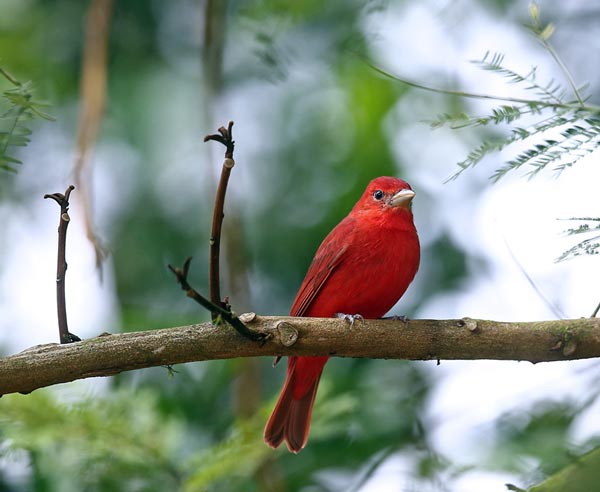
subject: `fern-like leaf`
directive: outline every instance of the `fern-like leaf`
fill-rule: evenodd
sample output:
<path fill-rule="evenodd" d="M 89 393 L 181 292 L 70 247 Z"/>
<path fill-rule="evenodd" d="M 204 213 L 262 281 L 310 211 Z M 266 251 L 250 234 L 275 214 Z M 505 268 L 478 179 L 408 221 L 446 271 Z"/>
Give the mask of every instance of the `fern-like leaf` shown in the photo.
<path fill-rule="evenodd" d="M 600 235 L 597 234 L 578 243 L 563 253 L 557 258 L 557 262 L 563 261 L 570 258 L 583 255 L 593 255 L 600 254 Z M 572 221 L 582 221 L 577 227 L 567 229 L 564 233 L 569 236 L 594 233 L 600 232 L 600 217 L 580 217 L 565 219 Z"/>
<path fill-rule="evenodd" d="M 13 155 L 11 150 L 15 147 L 22 147 L 29 144 L 32 131 L 26 123 L 37 118 L 49 120 L 55 119 L 43 110 L 48 106 L 34 100 L 32 86 L 30 82 L 21 83 L 0 66 L 0 73 L 13 87 L 3 91 L 0 100 L 0 107 L 3 111 L 0 115 L 0 170 L 16 173 L 18 165 L 23 163 Z"/>
<path fill-rule="evenodd" d="M 528 127 L 514 127 L 511 131 L 509 135 L 499 138 L 486 140 L 470 152 L 464 160 L 458 163 L 459 170 L 445 181 L 454 180 L 463 172 L 467 169 L 476 165 L 488 155 L 494 152 L 500 151 L 514 143 L 536 137 L 552 129 L 571 124 L 580 119 L 572 115 L 566 118 L 564 112 L 553 114 L 545 120 L 539 122 Z M 504 166 L 495 171 L 491 178 L 495 182 L 508 172 L 520 166 L 511 161 Z M 535 149 L 530 152 L 533 152 L 540 149 Z"/>
<path fill-rule="evenodd" d="M 500 53 L 491 54 L 487 51 L 481 60 L 472 60 L 472 63 L 484 70 L 494 72 L 508 79 L 509 82 L 516 85 L 520 84 L 523 85 L 525 90 L 534 92 L 545 102 L 563 104 L 563 99 L 566 92 L 562 86 L 552 79 L 545 85 L 541 85 L 536 81 L 537 67 L 533 67 L 526 75 L 522 75 L 515 71 L 504 66 L 504 55 Z"/>
<path fill-rule="evenodd" d="M 554 78 L 544 84 L 538 82 L 536 66 L 524 75 L 504 66 L 504 54 L 487 52 L 482 58 L 472 62 L 484 70 L 491 71 L 507 78 L 510 83 L 520 85 L 524 90 L 535 93 L 537 100 L 529 100 L 521 104 L 505 105 L 492 109 L 487 116 L 471 117 L 462 113 L 457 119 L 445 113 L 431 124 L 435 127 L 446 124 L 454 129 L 472 126 L 503 125 L 511 125 L 526 114 L 544 116 L 545 118 L 527 127 L 514 126 L 507 135 L 488 139 L 470 152 L 464 160 L 458 163 L 459 170 L 446 181 L 453 180 L 465 170 L 476 165 L 490 153 L 500 151 L 518 141 L 532 140 L 531 147 L 523 151 L 494 172 L 490 178 L 496 182 L 509 172 L 525 166 L 530 168 L 527 174 L 530 178 L 552 165 L 556 174 L 571 166 L 600 146 L 600 108 L 596 106 L 586 105 L 579 91 L 569 77 L 569 82 L 576 97 L 575 103 L 566 101 L 566 90 Z M 547 31 L 537 22 L 535 33 L 540 36 Z M 546 135 L 549 130 L 560 130 L 559 135 Z M 543 44 L 550 50 L 547 40 L 549 36 L 543 38 Z M 559 61 L 556 54 L 552 51 L 553 57 Z M 562 69 L 569 75 L 565 67 L 561 65 Z"/>

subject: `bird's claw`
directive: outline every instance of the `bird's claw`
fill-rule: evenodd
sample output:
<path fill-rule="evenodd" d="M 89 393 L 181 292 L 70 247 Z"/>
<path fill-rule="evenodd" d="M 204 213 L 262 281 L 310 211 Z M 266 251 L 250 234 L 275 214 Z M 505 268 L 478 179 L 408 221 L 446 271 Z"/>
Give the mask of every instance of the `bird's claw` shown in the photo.
<path fill-rule="evenodd" d="M 351 327 L 353 326 L 356 321 L 362 320 L 364 319 L 362 315 L 358 314 L 354 314 L 336 313 L 336 317 L 340 319 L 344 319 L 344 320 L 349 322 Z"/>

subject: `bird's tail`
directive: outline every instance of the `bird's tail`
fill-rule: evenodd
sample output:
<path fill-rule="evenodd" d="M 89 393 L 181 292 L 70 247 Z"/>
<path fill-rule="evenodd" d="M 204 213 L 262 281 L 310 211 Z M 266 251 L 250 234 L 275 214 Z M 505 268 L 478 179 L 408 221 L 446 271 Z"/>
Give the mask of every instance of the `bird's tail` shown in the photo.
<path fill-rule="evenodd" d="M 297 453 L 306 445 L 310 427 L 312 411 L 323 367 L 328 357 L 289 357 L 287 376 L 281 393 L 274 409 L 265 427 L 264 434 L 264 442 L 275 449 L 284 441 L 291 452 Z M 304 368 L 298 366 L 310 365 L 310 375 L 306 374 Z M 306 359 L 316 359 L 306 365 Z"/>

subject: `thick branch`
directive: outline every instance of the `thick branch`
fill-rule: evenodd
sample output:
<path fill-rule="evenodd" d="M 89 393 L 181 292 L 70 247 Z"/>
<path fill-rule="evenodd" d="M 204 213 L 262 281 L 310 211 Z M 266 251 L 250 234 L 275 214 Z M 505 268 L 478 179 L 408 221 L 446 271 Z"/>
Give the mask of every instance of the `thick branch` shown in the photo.
<path fill-rule="evenodd" d="M 274 317 L 266 317 L 246 314 L 239 317 L 254 330 L 271 335 L 263 345 L 244 338 L 227 325 L 217 326 L 207 323 L 181 327 L 104 336 L 66 345 L 51 344 L 38 346 L 0 360 L 0 394 L 15 392 L 30 392 L 38 388 L 89 377 L 113 375 L 127 370 L 197 361 L 243 357 L 283 355 L 331 355 L 347 357 L 386 358 L 421 360 L 460 359 L 464 360 L 485 359 L 529 361 L 534 362 L 568 360 L 600 357 L 600 318 L 532 322 L 500 322 L 468 319 L 456 320 L 359 320 L 352 327 L 342 319 Z"/>

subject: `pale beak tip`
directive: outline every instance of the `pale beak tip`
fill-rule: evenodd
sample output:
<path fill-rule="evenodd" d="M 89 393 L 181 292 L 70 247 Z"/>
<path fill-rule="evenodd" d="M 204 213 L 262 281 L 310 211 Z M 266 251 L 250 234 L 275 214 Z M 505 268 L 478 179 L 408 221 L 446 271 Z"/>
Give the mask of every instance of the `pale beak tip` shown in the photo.
<path fill-rule="evenodd" d="M 404 189 L 395 194 L 391 199 L 390 204 L 395 207 L 402 207 L 407 208 L 412 200 L 416 194 L 413 190 L 408 189 Z"/>

